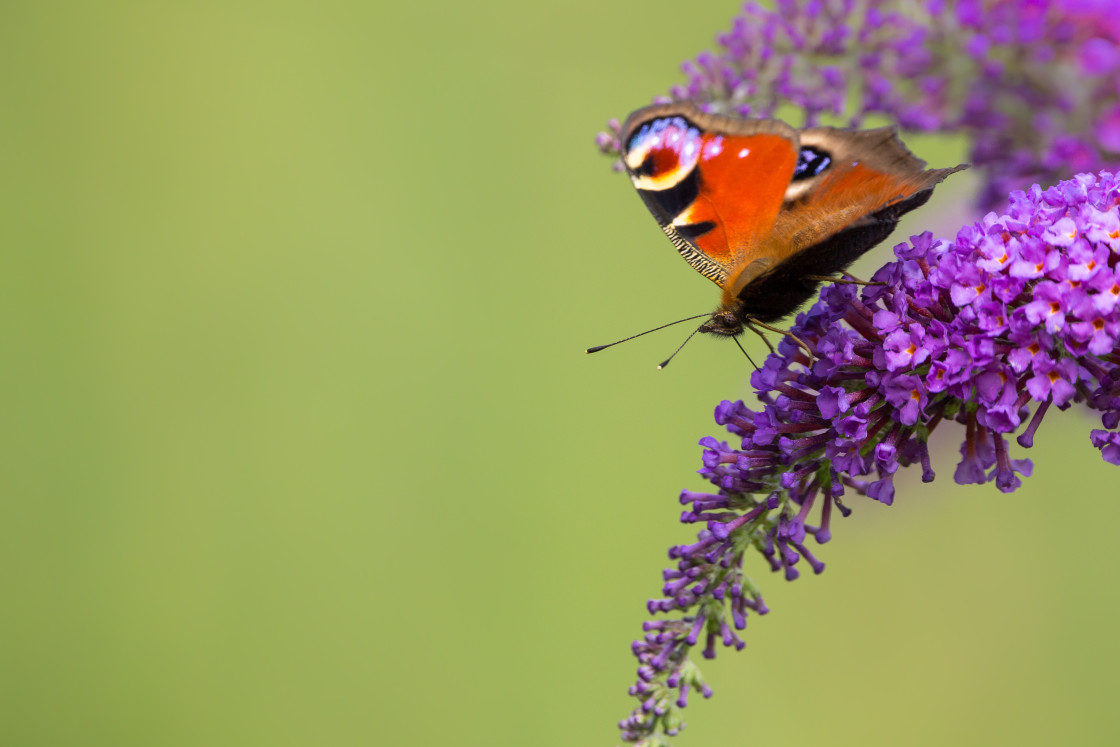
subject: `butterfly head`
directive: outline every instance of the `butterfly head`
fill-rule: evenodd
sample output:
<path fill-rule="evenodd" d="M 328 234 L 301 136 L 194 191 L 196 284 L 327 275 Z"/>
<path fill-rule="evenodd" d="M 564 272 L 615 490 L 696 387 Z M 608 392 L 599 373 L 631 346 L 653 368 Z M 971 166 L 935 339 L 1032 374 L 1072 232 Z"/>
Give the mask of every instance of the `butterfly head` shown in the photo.
<path fill-rule="evenodd" d="M 699 332 L 704 333 L 732 337 L 738 336 L 744 329 L 743 320 L 732 310 L 721 308 L 712 314 L 708 321 L 699 327 Z"/>

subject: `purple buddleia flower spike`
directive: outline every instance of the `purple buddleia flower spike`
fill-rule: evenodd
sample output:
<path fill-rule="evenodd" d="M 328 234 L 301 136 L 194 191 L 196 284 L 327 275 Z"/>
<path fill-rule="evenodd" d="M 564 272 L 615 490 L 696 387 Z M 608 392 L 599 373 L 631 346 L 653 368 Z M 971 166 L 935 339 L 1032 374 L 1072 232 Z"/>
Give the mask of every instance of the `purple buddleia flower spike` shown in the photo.
<path fill-rule="evenodd" d="M 1120 21 L 1113 0 L 882 0 L 857 3 L 852 0 L 814 0 L 810 2 L 779 2 L 772 11 L 748 1 L 727 32 L 717 35 L 718 52 L 705 52 L 682 66 L 688 82 L 672 89 L 668 100 L 689 100 L 708 110 L 754 117 L 801 119 L 790 123 L 808 126 L 823 123 L 863 127 L 869 118 L 886 118 L 909 132 L 961 132 L 972 140 L 970 160 L 983 180 L 978 206 L 1004 212 L 1008 193 L 1030 183 L 1051 184 L 1081 171 L 1120 166 Z M 596 139 L 601 151 L 617 156 L 620 146 L 616 121 Z"/>
<path fill-rule="evenodd" d="M 922 234 L 894 248 L 897 259 L 877 271 L 874 286 L 830 285 L 822 289 L 818 303 L 800 316 L 790 330 L 814 355 L 786 337 L 752 378 L 762 404 L 757 410 L 741 402 L 722 402 L 716 409 L 716 421 L 732 434 L 730 443 L 704 438 L 701 475 L 713 485 L 711 492 L 683 491 L 684 522 L 704 524 L 695 543 L 672 548 L 662 598 L 649 602 L 649 610 L 669 617 L 645 624 L 646 636 L 633 644 L 641 666 L 632 693 L 642 704 L 621 725 L 624 740 L 646 745 L 660 744 L 683 726 L 680 711 L 692 690 L 710 694 L 689 654 L 698 645 L 708 659 L 715 655 L 717 642 L 739 649 L 749 614 L 768 611 L 756 586 L 742 571 L 748 552 L 758 551 L 771 569 L 792 580 L 808 570 L 819 574 L 825 567 L 807 547 L 830 540 L 832 509 L 849 512 L 840 499 L 850 492 L 888 505 L 897 499 L 893 478 L 898 469 L 920 463 L 925 482 L 935 479 L 927 445 L 931 432 L 954 422 L 963 437 L 953 479 L 960 484 L 993 482 L 999 491 L 1013 492 L 1032 471 L 1031 461 L 1016 457 L 1017 449 L 1028 447 L 1049 409 L 1077 406 L 1098 412 L 1102 424 L 1085 438 L 1110 463 L 1120 465 L 1120 178 L 1103 170 L 1099 175 L 1083 174 L 1049 189 L 1012 192 L 1006 213 L 987 215 L 949 241 Z"/>

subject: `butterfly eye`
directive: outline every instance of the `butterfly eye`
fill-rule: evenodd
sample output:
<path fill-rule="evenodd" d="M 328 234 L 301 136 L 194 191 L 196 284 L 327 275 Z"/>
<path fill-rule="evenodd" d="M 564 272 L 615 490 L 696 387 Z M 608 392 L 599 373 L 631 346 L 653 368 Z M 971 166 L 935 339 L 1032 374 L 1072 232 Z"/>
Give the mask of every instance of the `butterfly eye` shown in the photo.
<path fill-rule="evenodd" d="M 831 157 L 826 151 L 812 147 L 803 147 L 799 154 L 792 181 L 812 178 L 818 176 L 831 165 Z"/>

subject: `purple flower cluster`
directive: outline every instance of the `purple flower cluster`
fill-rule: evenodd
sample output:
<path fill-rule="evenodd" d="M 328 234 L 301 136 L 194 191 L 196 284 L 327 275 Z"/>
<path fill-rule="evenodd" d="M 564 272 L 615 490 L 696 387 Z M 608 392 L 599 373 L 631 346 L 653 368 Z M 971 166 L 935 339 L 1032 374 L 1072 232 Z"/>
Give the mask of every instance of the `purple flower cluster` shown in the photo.
<path fill-rule="evenodd" d="M 801 109 L 806 126 L 829 117 L 833 122 L 859 128 L 868 116 L 886 117 L 909 131 L 965 133 L 972 141 L 971 161 L 985 179 L 979 205 L 1002 211 L 1008 192 L 1031 183 L 1051 184 L 1080 171 L 1120 165 L 1120 16 L 1111 0 L 870 0 L 778 0 L 773 11 L 748 1 L 728 32 L 717 35 L 718 53 L 706 52 L 682 65 L 689 82 L 671 89 L 669 100 L 690 100 L 712 110 L 757 117 L 789 116 L 789 108 Z M 598 134 L 597 143 L 605 153 L 618 155 L 617 122 L 612 120 L 610 131 Z"/>
<path fill-rule="evenodd" d="M 736 437 L 735 445 L 705 438 L 702 475 L 716 487 L 715 492 L 682 492 L 683 522 L 704 524 L 695 543 L 671 549 L 676 566 L 664 572 L 663 598 L 649 601 L 649 611 L 679 616 L 645 624 L 646 637 L 634 643 L 639 679 L 630 691 L 642 703 L 621 725 L 625 740 L 656 745 L 683 726 L 680 711 L 691 688 L 710 695 L 688 653 L 703 640 L 705 657 L 715 657 L 717 642 L 740 649 L 747 613 L 768 611 L 755 585 L 741 572 L 745 552 L 759 550 L 772 569 L 794 580 L 803 562 L 818 574 L 825 567 L 805 545 L 810 536 L 819 544 L 829 540 L 832 511 L 850 512 L 840 500 L 848 490 L 889 505 L 895 498 L 894 476 L 900 467 L 920 463 L 924 482 L 935 479 L 927 444 L 931 431 L 949 420 L 965 426 L 954 479 L 959 484 L 994 482 L 1001 491 L 1012 492 L 1031 471 L 1031 462 L 1012 458 L 1007 436 L 1019 431 L 1017 443 L 1026 448 L 1049 409 L 1080 404 L 1101 413 L 1102 428 L 1091 431 L 1090 441 L 1110 464 L 1120 461 L 1120 177 L 1103 171 L 1097 177 L 1086 173 L 1049 189 L 1013 192 L 1005 215 L 990 214 L 959 232 L 955 241 L 935 241 L 928 232 L 894 248 L 898 259 L 876 272 L 877 285 L 835 284 L 822 289 L 820 301 L 790 329 L 813 353 L 787 338 L 752 377 L 762 409 L 725 401 L 716 410 L 716 421 Z"/>

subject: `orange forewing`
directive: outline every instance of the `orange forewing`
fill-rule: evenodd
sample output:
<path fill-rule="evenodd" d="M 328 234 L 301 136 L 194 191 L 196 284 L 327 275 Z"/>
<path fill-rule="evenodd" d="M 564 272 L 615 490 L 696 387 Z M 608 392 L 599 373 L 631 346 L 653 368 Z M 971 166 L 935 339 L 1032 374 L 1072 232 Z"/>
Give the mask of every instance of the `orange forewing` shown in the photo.
<path fill-rule="evenodd" d="M 743 248 L 754 244 L 768 233 L 781 208 L 783 194 L 797 164 L 797 132 L 781 122 L 770 120 L 738 120 L 704 113 L 684 104 L 653 105 L 634 113 L 622 127 L 623 161 L 643 201 L 687 261 L 720 286 L 734 267 Z"/>
<path fill-rule="evenodd" d="M 699 162 L 699 195 L 683 216 L 692 224 L 708 221 L 714 222 L 717 228 L 697 238 L 695 242 L 700 249 L 725 264 L 735 265 L 744 249 L 756 245 L 771 229 L 780 212 L 784 193 L 797 161 L 797 153 L 788 139 L 771 134 L 735 137 L 724 137 L 708 133 L 704 136 L 705 146 Z"/>

